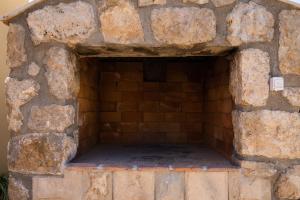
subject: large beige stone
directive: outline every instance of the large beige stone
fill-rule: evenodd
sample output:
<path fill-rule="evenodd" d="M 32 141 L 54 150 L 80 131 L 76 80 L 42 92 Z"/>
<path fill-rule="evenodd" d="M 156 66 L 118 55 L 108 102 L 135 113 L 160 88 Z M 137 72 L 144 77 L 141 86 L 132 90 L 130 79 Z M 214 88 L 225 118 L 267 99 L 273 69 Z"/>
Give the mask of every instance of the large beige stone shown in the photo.
<path fill-rule="evenodd" d="M 266 105 L 269 95 L 269 83 L 270 63 L 270 59 L 268 53 L 258 49 L 247 49 L 242 51 L 235 56 L 234 60 L 231 65 L 230 82 L 230 91 L 234 99 L 236 104 L 241 105 L 263 106 Z"/>
<path fill-rule="evenodd" d="M 184 182 L 184 173 L 161 172 L 156 173 L 156 179 L 155 177 L 156 183 L 155 192 L 156 198 L 154 199 L 159 200 L 183 200 L 185 199 L 184 194 L 185 183 Z"/>
<path fill-rule="evenodd" d="M 9 199 L 12 200 L 29 200 L 29 190 L 24 186 L 22 182 L 18 180 L 11 176 L 9 178 L 9 184 L 8 191 Z"/>
<path fill-rule="evenodd" d="M 277 185 L 276 194 L 278 198 L 283 199 L 291 199 L 296 200 L 300 199 L 300 165 L 288 169 L 286 173 L 281 175 L 278 181 Z"/>
<path fill-rule="evenodd" d="M 277 170 L 273 164 L 269 163 L 260 162 L 250 161 L 240 161 L 240 163 L 241 171 L 242 175 L 249 177 L 253 177 L 270 178 L 277 174 Z"/>
<path fill-rule="evenodd" d="M 90 184 L 89 182 L 89 187 L 85 194 L 84 195 L 84 199 L 89 200 L 95 199 L 108 200 L 112 200 L 112 175 L 113 174 L 100 171 L 96 171 L 94 172 L 90 172 L 89 174 Z"/>
<path fill-rule="evenodd" d="M 202 43 L 207 42 L 213 40 L 216 36 L 216 18 L 213 11 L 209 9 L 205 8 L 200 9 L 195 7 L 186 7 L 182 8 L 166 8 L 154 9 L 151 14 L 151 25 L 155 39 L 161 43 L 183 45 L 192 45 L 198 43 Z"/>
<path fill-rule="evenodd" d="M 166 0 L 139 0 L 138 3 L 139 7 L 154 5 L 162 5 L 166 4 Z"/>
<path fill-rule="evenodd" d="M 33 200 L 48 199 L 54 199 L 77 200 L 112 200 L 112 173 L 100 169 L 80 168 L 69 168 L 67 167 L 64 171 L 64 177 L 42 176 L 43 177 L 35 176 L 33 179 Z"/>
<path fill-rule="evenodd" d="M 300 36 L 299 38 L 300 32 L 300 10 L 285 10 L 280 13 L 279 18 L 279 27 L 280 31 L 279 46 L 279 54 L 278 52 L 279 60 L 279 65 L 280 69 L 283 74 L 293 74 L 300 75 Z"/>
<path fill-rule="evenodd" d="M 7 38 L 7 63 L 10 68 L 13 68 L 21 66 L 23 63 L 27 61 L 27 56 L 25 48 L 25 32 L 24 28 L 20 25 L 16 24 L 10 24 L 8 33 Z"/>
<path fill-rule="evenodd" d="M 48 50 L 46 57 L 44 61 L 46 65 L 46 71 L 45 76 L 46 76 L 50 92 L 53 95 L 57 98 L 62 100 L 71 99 L 76 97 L 79 91 L 79 78 L 75 55 L 63 48 L 57 47 L 53 47 Z"/>
<path fill-rule="evenodd" d="M 240 196 L 239 200 L 272 200 L 272 185 L 271 180 L 263 178 L 257 177 L 255 177 L 241 176 L 240 181 Z"/>
<path fill-rule="evenodd" d="M 184 3 L 192 3 L 201 4 L 205 4 L 209 2 L 209 0 L 183 0 Z"/>
<path fill-rule="evenodd" d="M 272 41 L 274 33 L 274 20 L 273 15 L 262 6 L 257 4 L 252 1 L 248 2 L 250 3 L 245 3 L 241 2 L 235 6 L 233 10 L 227 17 L 228 30 L 228 34 L 227 39 L 232 45 L 237 46 L 243 43 L 258 42 L 268 42 Z"/>
<path fill-rule="evenodd" d="M 31 134 L 21 135 L 13 138 L 9 141 L 8 150 L 8 167 L 10 171 L 15 172 L 29 174 L 54 174 L 58 175 L 62 173 L 66 162 L 70 160 L 74 157 L 76 153 L 77 147 L 73 139 L 69 137 L 64 134 L 58 133 L 33 133 Z"/>
<path fill-rule="evenodd" d="M 211 0 L 215 7 L 219 7 L 226 6 L 232 4 L 236 2 L 236 0 Z"/>
<path fill-rule="evenodd" d="M 51 105 L 47 106 L 33 106 L 31 109 L 30 118 L 29 116 L 28 126 L 32 131 L 41 132 L 64 132 L 66 128 L 70 127 L 74 123 L 75 117 L 75 110 L 73 106 L 69 105 L 65 106 L 55 105 Z"/>
<path fill-rule="evenodd" d="M 29 80 L 18 81 L 17 79 L 12 78 L 8 78 L 5 80 L 6 90 L 6 99 L 7 103 L 9 106 L 9 113 L 7 117 L 8 119 L 8 129 L 12 131 L 19 132 L 23 123 L 23 115 L 20 109 L 20 107 L 24 105 L 30 101 L 33 98 L 38 95 L 38 92 L 40 88 L 39 84 L 33 80 L 29 79 Z"/>
<path fill-rule="evenodd" d="M 299 87 L 295 88 L 289 87 L 285 87 L 283 93 L 282 93 L 284 97 L 286 97 L 291 105 L 300 107 L 300 89 Z"/>
<path fill-rule="evenodd" d="M 228 199 L 228 173 L 226 172 L 187 172 L 186 175 L 185 179 L 186 189 L 186 200 L 199 200 L 199 196 L 202 199 L 226 200 Z"/>
<path fill-rule="evenodd" d="M 109 7 L 105 9 L 101 8 L 98 9 L 103 9 L 100 15 L 101 28 L 105 42 L 124 44 L 136 43 L 140 43 L 144 41 L 144 34 L 139 15 L 137 11 L 131 3 L 125 0 L 117 1 L 112 5 L 108 6 Z"/>
<path fill-rule="evenodd" d="M 281 111 L 260 110 L 258 111 L 247 112 L 233 111 L 233 122 L 235 137 L 234 142 L 237 153 L 244 156 L 262 156 L 270 158 L 285 159 L 300 159 L 300 113 L 292 113 Z"/>
<path fill-rule="evenodd" d="M 154 172 L 146 171 L 129 171 L 123 170 L 125 171 L 120 171 L 114 172 L 113 183 L 113 194 L 114 200 L 154 200 L 154 187 Z"/>
<path fill-rule="evenodd" d="M 94 12 L 92 5 L 82 1 L 76 1 L 76 2 L 67 4 L 63 3 L 53 6 L 47 6 L 43 8 L 28 14 L 27 21 L 29 27 L 31 32 L 31 36 L 34 43 L 38 44 L 42 42 L 48 42 L 52 40 L 58 41 L 66 43 L 73 44 L 80 43 L 84 41 L 97 29 L 97 25 Z"/>

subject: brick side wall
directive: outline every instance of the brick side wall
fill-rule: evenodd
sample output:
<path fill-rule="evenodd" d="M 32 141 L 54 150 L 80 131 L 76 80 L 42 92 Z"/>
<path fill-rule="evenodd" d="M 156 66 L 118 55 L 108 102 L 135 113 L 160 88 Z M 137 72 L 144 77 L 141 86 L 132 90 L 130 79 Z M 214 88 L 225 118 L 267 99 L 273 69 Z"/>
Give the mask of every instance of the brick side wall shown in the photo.
<path fill-rule="evenodd" d="M 99 101 L 99 74 L 100 70 L 96 67 L 89 67 L 93 64 L 88 59 L 80 60 L 80 91 L 78 96 L 79 112 L 79 139 L 80 137 L 78 152 L 80 153 L 84 153 L 96 144 L 98 139 L 99 125 L 99 112 L 100 108 Z"/>
<path fill-rule="evenodd" d="M 233 133 L 231 112 L 233 109 L 233 105 L 232 98 L 229 92 L 229 76 L 230 70 L 229 63 L 226 59 L 219 57 L 211 67 L 212 68 L 207 68 L 206 75 L 204 90 L 203 123 L 203 131 L 207 143 L 221 153 L 229 158 L 232 154 L 233 144 Z"/>

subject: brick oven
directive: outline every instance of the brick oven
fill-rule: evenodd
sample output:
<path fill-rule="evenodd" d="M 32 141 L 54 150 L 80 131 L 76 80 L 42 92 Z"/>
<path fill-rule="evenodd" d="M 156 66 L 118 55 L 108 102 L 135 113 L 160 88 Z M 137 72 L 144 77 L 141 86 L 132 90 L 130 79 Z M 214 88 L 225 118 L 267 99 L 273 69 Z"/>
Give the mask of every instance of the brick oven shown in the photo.
<path fill-rule="evenodd" d="M 300 199 L 300 37 L 300 10 L 295 6 L 275 0 L 246 1 L 224 0 L 98 0 L 37 0 L 14 12 L 2 17 L 2 21 L 9 25 L 7 53 L 11 71 L 5 82 L 7 102 L 9 108 L 8 119 L 11 138 L 8 145 L 9 191 L 10 199 L 25 200 L 78 200 L 249 200 Z"/>

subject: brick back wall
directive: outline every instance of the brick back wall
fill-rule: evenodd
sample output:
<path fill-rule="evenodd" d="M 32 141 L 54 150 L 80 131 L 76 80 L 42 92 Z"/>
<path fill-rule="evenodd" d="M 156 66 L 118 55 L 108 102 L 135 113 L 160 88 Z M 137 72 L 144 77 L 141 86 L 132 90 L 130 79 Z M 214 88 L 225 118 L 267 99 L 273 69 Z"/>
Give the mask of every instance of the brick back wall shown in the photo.
<path fill-rule="evenodd" d="M 92 60 L 86 59 L 81 59 L 80 62 L 80 90 L 78 98 L 79 114 L 79 146 L 78 150 L 79 154 L 86 152 L 90 149 L 97 143 L 98 139 L 99 128 L 100 128 L 99 124 L 100 98 L 99 92 L 100 68 L 94 67 L 92 66 L 96 64 Z"/>
<path fill-rule="evenodd" d="M 99 123 L 101 127 L 99 132 L 100 142 L 105 143 L 137 144 L 154 143 L 199 143 L 203 141 L 202 129 L 203 81 L 203 68 L 200 63 L 177 62 L 160 63 L 156 60 L 156 64 L 151 63 L 151 65 L 161 65 L 165 66 L 166 78 L 165 82 L 145 82 L 143 76 L 143 62 L 103 62 L 101 69 L 101 79 L 99 91 L 101 95 L 100 99 L 100 110 L 101 110 Z"/>
<path fill-rule="evenodd" d="M 229 61 L 221 57 L 218 57 L 211 68 L 207 68 L 205 81 L 204 86 L 204 90 L 203 119 L 203 134 L 204 134 L 206 143 L 207 143 L 225 156 L 230 157 L 232 153 L 233 147 L 233 132 L 231 112 L 233 109 L 233 105 L 232 98 L 229 92 L 229 76 L 230 72 Z"/>

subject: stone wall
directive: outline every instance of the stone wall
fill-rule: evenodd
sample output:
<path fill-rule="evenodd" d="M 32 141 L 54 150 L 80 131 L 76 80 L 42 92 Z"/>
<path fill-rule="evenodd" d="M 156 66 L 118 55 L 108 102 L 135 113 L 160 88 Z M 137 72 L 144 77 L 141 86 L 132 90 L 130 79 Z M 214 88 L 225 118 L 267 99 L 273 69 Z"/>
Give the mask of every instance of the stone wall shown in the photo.
<path fill-rule="evenodd" d="M 300 120 L 299 111 L 299 71 L 300 59 L 299 37 L 300 11 L 276 0 L 233 1 L 229 0 L 195 1 L 134 1 L 107 1 L 88 0 L 82 1 L 55 0 L 39 3 L 10 19 L 10 29 L 8 37 L 8 61 L 11 71 L 6 81 L 6 93 L 9 110 L 8 118 L 11 137 L 8 148 L 8 161 L 11 174 L 10 199 L 30 199 L 32 195 L 32 177 L 39 175 L 62 175 L 66 163 L 74 157 L 78 144 L 78 116 L 77 97 L 79 89 L 78 64 L 78 56 L 167 56 L 210 55 L 223 54 L 232 49 L 236 50 L 232 59 L 230 78 L 230 89 L 235 105 L 233 120 L 235 151 L 234 155 L 241 168 L 235 180 L 239 187 L 235 187 L 237 192 L 231 199 L 253 199 L 257 200 L 280 199 L 300 199 L 299 166 L 300 162 L 299 151 L 299 132 Z M 269 76 L 284 76 L 286 89 L 282 92 L 269 91 Z"/>

